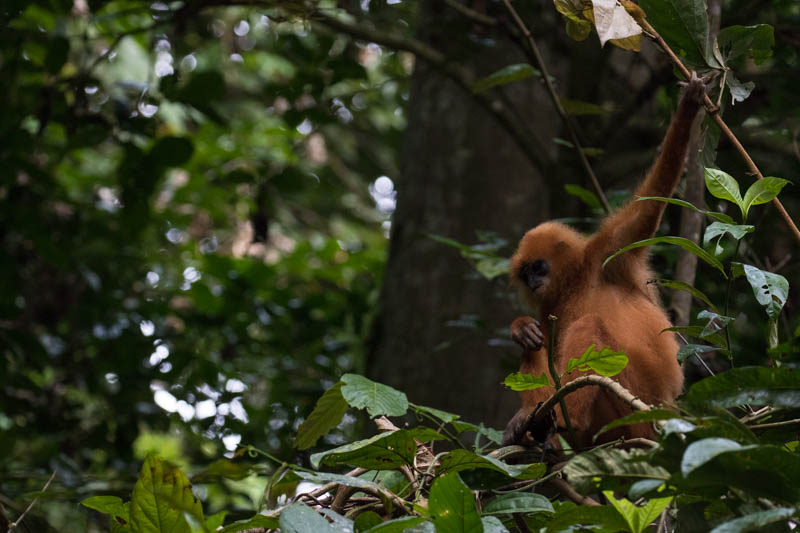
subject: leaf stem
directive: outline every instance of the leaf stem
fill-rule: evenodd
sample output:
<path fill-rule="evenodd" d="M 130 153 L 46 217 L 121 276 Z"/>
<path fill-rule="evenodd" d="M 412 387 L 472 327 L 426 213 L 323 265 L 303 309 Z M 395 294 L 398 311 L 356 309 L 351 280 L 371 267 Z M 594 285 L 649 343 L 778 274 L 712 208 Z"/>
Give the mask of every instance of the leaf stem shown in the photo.
<path fill-rule="evenodd" d="M 560 377 L 555 367 L 555 349 L 556 326 L 558 318 L 554 315 L 549 315 L 548 318 L 551 324 L 548 350 L 548 362 L 549 372 L 554 384 L 556 392 L 561 389 Z M 577 444 L 574 431 L 569 416 L 565 400 L 561 397 L 558 402 L 562 412 L 565 424 L 569 433 L 573 445 Z"/>

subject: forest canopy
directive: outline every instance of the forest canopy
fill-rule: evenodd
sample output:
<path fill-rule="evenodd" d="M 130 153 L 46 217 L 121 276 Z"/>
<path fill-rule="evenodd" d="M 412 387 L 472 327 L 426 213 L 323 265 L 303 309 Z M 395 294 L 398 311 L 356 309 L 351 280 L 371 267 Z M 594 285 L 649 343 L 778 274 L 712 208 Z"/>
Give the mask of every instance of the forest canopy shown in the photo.
<path fill-rule="evenodd" d="M 800 518 L 798 260 L 800 93 L 800 8 L 794 1 L 604 0 L 538 2 L 501 0 L 181 1 L 8 0 L 0 8 L 0 95 L 0 471 L 0 531 L 179 532 L 300 531 L 790 531 Z M 657 287 L 673 319 L 687 385 L 676 405 L 638 407 L 614 424 L 652 423 L 659 437 L 634 448 L 619 442 L 585 449 L 501 446 L 502 428 L 517 407 L 516 391 L 551 385 L 559 376 L 518 374 L 519 354 L 507 329 L 521 305 L 508 286 L 508 260 L 524 230 L 553 218 L 588 234 L 606 213 L 625 203 L 654 156 L 690 71 L 706 82 L 705 115 L 693 135 L 683 183 L 669 203 L 658 238 L 629 247 L 651 246 Z M 608 347 L 588 347 L 569 367 L 614 381 L 628 359 Z"/>

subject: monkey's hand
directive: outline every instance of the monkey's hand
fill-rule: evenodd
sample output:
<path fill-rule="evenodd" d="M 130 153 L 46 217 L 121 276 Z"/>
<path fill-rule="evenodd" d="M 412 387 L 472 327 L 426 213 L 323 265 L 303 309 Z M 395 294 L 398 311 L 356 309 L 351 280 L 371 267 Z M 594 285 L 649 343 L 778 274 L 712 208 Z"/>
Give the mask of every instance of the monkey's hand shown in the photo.
<path fill-rule="evenodd" d="M 540 328 L 541 325 L 535 318 L 527 316 L 520 316 L 513 321 L 511 325 L 511 335 L 512 339 L 526 350 L 537 351 L 544 345 L 544 336 Z"/>
<path fill-rule="evenodd" d="M 705 96 L 706 90 L 705 80 L 697 76 L 696 72 L 692 70 L 689 80 L 685 82 L 679 82 L 679 85 L 684 87 L 683 99 L 687 102 L 700 106 L 702 105 Z"/>
<path fill-rule="evenodd" d="M 556 431 L 556 419 L 554 411 L 552 411 L 546 415 L 540 421 L 533 423 L 532 418 L 533 414 L 538 406 L 534 407 L 530 406 L 521 408 L 508 423 L 504 431 L 502 445 L 505 446 L 517 444 L 528 447 L 544 443 L 554 435 Z"/>

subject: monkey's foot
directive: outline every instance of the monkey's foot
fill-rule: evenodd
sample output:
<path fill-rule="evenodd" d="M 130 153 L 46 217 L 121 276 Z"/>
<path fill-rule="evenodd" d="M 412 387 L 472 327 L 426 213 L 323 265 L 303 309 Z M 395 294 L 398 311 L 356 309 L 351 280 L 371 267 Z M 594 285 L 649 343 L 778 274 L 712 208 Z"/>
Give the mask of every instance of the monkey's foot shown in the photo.
<path fill-rule="evenodd" d="M 698 104 L 702 104 L 705 96 L 706 90 L 705 80 L 697 75 L 696 71 L 692 71 L 689 80 L 684 82 L 678 82 L 684 89 L 684 93 L 683 98 L 687 101 Z"/>

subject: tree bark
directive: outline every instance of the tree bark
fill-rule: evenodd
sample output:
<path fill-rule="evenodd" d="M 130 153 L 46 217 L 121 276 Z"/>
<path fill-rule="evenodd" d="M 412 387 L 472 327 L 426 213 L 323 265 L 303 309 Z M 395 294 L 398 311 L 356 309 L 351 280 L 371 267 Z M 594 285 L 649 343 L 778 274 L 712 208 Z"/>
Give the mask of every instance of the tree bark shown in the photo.
<path fill-rule="evenodd" d="M 390 251 L 381 297 L 382 309 L 377 318 L 368 363 L 369 376 L 406 392 L 410 401 L 454 412 L 466 420 L 502 428 L 518 406 L 518 397 L 500 384 L 505 375 L 518 369 L 520 352 L 510 341 L 506 327 L 517 314 L 505 275 L 488 282 L 458 252 L 427 237 L 432 233 L 468 244 L 478 243 L 477 232 L 487 229 L 509 239 L 508 255 L 526 230 L 550 217 L 549 189 L 540 170 L 534 167 L 502 127 L 464 91 L 427 64 L 418 60 L 413 77 L 408 114 L 409 121 L 398 183 L 398 202 L 393 221 Z M 475 77 L 485 76 L 510 64 L 526 62 L 501 25 L 495 30 L 480 28 L 440 2 L 425 2 L 421 8 L 419 38 L 444 53 L 453 60 L 474 69 Z M 539 83 L 533 78 L 502 87 L 502 103 L 520 111 L 519 117 L 546 152 L 553 154 L 561 123 Z"/>

